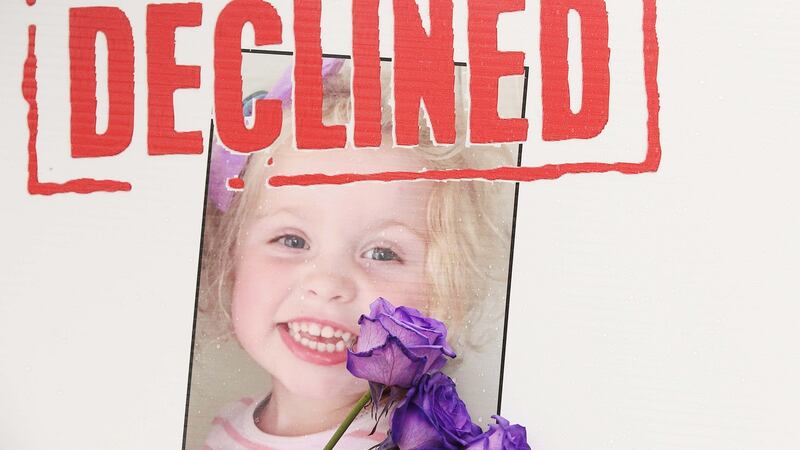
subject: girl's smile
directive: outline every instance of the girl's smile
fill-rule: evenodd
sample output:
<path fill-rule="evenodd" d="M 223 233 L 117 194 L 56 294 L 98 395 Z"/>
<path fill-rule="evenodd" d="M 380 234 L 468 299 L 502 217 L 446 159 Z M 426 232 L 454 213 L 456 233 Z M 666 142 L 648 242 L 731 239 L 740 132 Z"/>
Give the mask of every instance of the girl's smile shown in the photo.
<path fill-rule="evenodd" d="M 356 334 L 348 328 L 337 323 L 319 319 L 305 318 L 298 318 L 285 323 L 277 324 L 282 340 L 295 356 L 308 362 L 320 365 L 331 365 L 343 363 L 346 359 L 346 350 L 350 345 Z"/>

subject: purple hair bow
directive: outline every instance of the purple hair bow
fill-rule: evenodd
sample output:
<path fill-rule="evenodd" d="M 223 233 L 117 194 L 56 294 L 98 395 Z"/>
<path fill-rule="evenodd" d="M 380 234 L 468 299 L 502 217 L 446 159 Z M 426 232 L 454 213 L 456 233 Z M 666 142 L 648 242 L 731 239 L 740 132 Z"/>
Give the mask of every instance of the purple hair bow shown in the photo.
<path fill-rule="evenodd" d="M 227 211 L 233 199 L 235 191 L 228 187 L 228 180 L 240 176 L 248 160 L 249 154 L 235 152 L 224 146 L 215 136 L 212 141 L 210 170 L 208 182 L 208 195 L 217 209 L 223 212 Z M 291 105 L 292 89 L 292 65 L 284 73 L 269 92 L 259 91 L 248 96 L 243 102 L 243 110 L 246 121 L 253 119 L 253 105 L 256 100 L 264 98 L 281 100 L 284 110 Z M 340 58 L 323 58 L 322 73 L 323 79 L 338 72 L 343 64 L 344 60 Z"/>

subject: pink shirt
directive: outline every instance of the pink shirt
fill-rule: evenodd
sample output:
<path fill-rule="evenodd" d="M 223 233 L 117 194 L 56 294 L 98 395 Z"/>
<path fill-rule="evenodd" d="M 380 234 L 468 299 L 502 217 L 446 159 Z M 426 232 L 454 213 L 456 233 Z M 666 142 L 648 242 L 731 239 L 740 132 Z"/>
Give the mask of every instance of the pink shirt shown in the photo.
<path fill-rule="evenodd" d="M 259 403 L 250 398 L 244 398 L 239 401 L 226 406 L 213 420 L 211 429 L 207 437 L 203 450 L 281 450 L 322 449 L 336 430 L 334 429 L 308 435 L 288 437 L 268 434 L 262 431 L 254 424 L 254 413 Z M 387 435 L 379 430 L 370 436 L 374 423 L 368 414 L 361 414 L 351 425 L 335 447 L 336 450 L 366 450 L 383 441 Z M 386 417 L 380 422 L 386 422 Z"/>

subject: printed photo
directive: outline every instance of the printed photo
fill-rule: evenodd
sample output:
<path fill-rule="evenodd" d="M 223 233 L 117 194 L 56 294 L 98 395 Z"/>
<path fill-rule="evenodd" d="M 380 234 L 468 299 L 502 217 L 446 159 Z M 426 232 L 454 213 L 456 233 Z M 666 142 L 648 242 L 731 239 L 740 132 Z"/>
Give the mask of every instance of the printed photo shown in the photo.
<path fill-rule="evenodd" d="M 447 326 L 447 341 L 456 354 L 443 371 L 454 379 L 475 423 L 485 426 L 497 412 L 502 380 L 502 360 L 516 196 L 516 184 L 484 181 L 370 181 L 339 185 L 270 186 L 268 180 L 274 175 L 334 174 L 489 168 L 518 165 L 520 145 L 484 146 L 468 145 L 467 129 L 469 98 L 466 66 L 456 65 L 456 144 L 438 146 L 423 107 L 420 111 L 418 146 L 394 147 L 390 60 L 381 62 L 382 146 L 370 149 L 296 150 L 292 106 L 292 56 L 252 50 L 243 52 L 243 112 L 250 127 L 255 117 L 254 101 L 263 98 L 280 99 L 284 106 L 282 135 L 267 149 L 247 155 L 230 151 L 212 132 L 193 345 L 184 440 L 186 449 L 322 448 L 338 425 L 368 389 L 367 382 L 352 375 L 346 367 L 347 351 L 359 340 L 359 319 L 379 297 L 439 320 Z M 323 122 L 328 125 L 345 124 L 352 135 L 351 61 L 345 57 L 325 57 L 323 64 Z M 336 449 L 368 449 L 384 440 L 389 422 L 384 417 L 376 427 L 368 408 L 352 423 Z M 525 76 L 501 78 L 498 110 L 503 117 L 522 117 Z"/>

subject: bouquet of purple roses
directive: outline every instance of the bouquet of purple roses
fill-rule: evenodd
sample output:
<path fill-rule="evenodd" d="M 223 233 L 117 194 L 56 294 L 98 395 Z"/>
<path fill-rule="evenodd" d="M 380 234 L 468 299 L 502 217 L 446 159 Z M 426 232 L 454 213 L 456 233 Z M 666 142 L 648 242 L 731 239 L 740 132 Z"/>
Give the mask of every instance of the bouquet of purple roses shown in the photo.
<path fill-rule="evenodd" d="M 391 428 L 387 439 L 376 447 L 380 450 L 529 450 L 525 427 L 511 424 L 501 416 L 493 416 L 497 422 L 484 431 L 473 423 L 464 403 L 459 397 L 452 379 L 440 372 L 448 359 L 457 356 L 447 342 L 447 328 L 441 321 L 424 316 L 419 310 L 401 306 L 396 308 L 382 297 L 371 304 L 370 315 L 362 315 L 359 321 L 360 334 L 356 343 L 347 353 L 347 368 L 352 374 L 369 382 L 370 389 L 356 405 L 324 449 L 331 450 L 358 413 L 371 401 L 373 415 L 376 422 L 396 405 L 391 420 Z"/>

